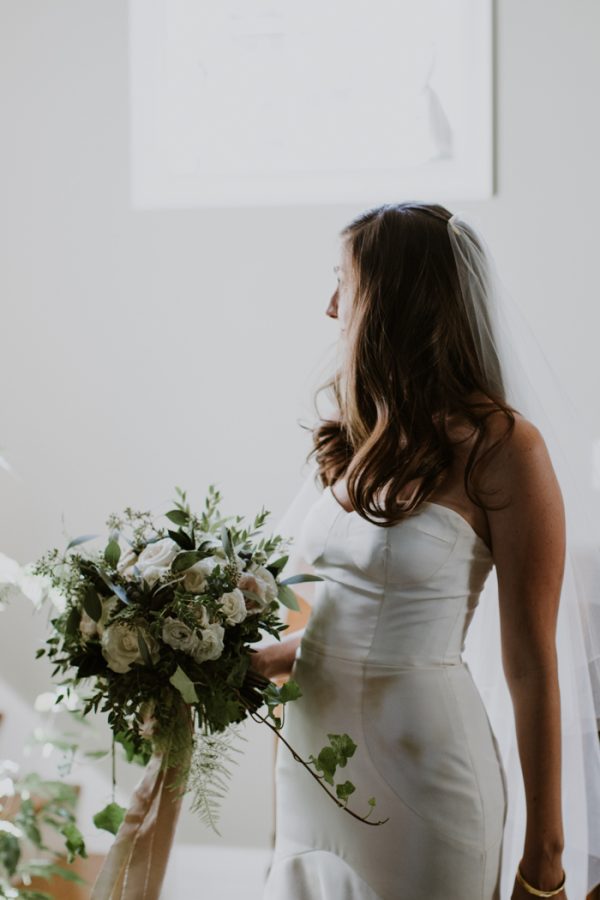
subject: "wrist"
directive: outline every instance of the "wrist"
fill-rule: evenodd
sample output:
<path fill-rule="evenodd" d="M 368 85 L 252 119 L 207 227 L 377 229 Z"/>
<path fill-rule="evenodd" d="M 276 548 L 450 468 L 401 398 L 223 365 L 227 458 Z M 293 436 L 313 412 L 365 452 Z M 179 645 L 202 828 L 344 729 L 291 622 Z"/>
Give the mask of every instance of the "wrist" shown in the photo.
<path fill-rule="evenodd" d="M 519 864 L 521 873 L 525 880 L 540 890 L 553 890 L 561 883 L 564 873 L 562 862 L 562 853 L 558 851 L 542 853 L 524 853 Z"/>

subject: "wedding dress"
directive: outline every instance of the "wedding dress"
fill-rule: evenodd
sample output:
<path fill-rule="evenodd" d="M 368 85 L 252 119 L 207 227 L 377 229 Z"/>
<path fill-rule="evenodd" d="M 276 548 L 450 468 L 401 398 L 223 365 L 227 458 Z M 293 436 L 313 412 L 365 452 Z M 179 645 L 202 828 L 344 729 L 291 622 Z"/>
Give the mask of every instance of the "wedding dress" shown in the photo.
<path fill-rule="evenodd" d="M 387 529 L 346 510 L 329 487 L 322 490 L 303 520 L 297 550 L 324 581 L 314 583 L 313 609 L 291 673 L 302 689 L 302 697 L 287 706 L 284 736 L 304 759 L 326 744 L 326 733 L 348 733 L 359 746 L 345 769 L 336 773 L 357 785 L 348 805 L 364 815 L 371 795 L 378 801 L 371 818 L 390 820 L 379 826 L 364 825 L 339 809 L 283 746 L 277 752 L 276 846 L 263 900 L 499 900 L 502 844 L 507 805 L 506 778 L 499 749 L 481 697 L 462 654 L 465 637 L 493 562 L 490 549 L 462 515 L 445 505 L 426 501 L 406 520 Z"/>

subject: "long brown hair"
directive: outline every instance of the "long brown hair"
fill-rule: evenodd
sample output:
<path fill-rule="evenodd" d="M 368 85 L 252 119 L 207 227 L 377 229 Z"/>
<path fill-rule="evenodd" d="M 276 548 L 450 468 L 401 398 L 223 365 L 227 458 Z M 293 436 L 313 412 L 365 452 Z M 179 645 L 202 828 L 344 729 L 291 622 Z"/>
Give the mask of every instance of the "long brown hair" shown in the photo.
<path fill-rule="evenodd" d="M 442 206 L 419 203 L 402 203 L 369 209 L 350 222 L 339 234 L 348 244 L 355 286 L 350 311 L 344 362 L 330 379 L 316 390 L 314 404 L 323 390 L 332 394 L 337 413 L 312 427 L 313 446 L 306 459 L 315 456 L 322 485 L 329 486 L 345 475 L 347 489 L 353 508 L 368 520 L 385 527 L 398 523 L 429 497 L 442 482 L 455 454 L 447 429 L 447 417 L 457 415 L 477 433 L 464 470 L 464 487 L 470 499 L 483 509 L 483 487 L 475 482 L 474 473 L 486 457 L 503 443 L 514 426 L 514 412 L 497 384 L 490 383 L 480 365 L 461 294 L 458 273 L 447 229 L 451 213 Z M 507 419 L 504 435 L 483 450 L 487 418 L 499 412 Z M 419 483 L 409 500 L 399 499 L 412 482 Z M 379 504 L 375 497 L 385 487 L 385 503 Z"/>

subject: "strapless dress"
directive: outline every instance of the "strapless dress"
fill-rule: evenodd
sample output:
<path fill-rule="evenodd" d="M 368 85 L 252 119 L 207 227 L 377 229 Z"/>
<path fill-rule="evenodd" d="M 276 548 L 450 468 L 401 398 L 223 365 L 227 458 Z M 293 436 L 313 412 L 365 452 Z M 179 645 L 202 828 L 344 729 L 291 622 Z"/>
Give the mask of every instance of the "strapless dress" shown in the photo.
<path fill-rule="evenodd" d="M 357 786 L 347 805 L 362 815 L 369 811 L 368 798 L 376 797 L 372 819 L 389 819 L 384 825 L 366 825 L 340 810 L 282 744 L 278 747 L 276 767 L 276 837 L 274 853 L 263 897 L 271 900 L 499 900 L 502 842 L 507 806 L 507 785 L 499 748 L 480 695 L 462 653 L 467 631 L 494 560 L 486 544 L 458 512 L 439 503 L 426 502 L 408 518 L 387 529 L 344 509 L 328 487 L 306 514 L 299 537 L 302 554 L 324 581 L 317 581 L 312 612 L 291 673 L 302 689 L 302 697 L 287 706 L 283 734 L 304 760 L 327 744 L 327 733 L 348 733 L 358 749 L 335 778 Z"/>

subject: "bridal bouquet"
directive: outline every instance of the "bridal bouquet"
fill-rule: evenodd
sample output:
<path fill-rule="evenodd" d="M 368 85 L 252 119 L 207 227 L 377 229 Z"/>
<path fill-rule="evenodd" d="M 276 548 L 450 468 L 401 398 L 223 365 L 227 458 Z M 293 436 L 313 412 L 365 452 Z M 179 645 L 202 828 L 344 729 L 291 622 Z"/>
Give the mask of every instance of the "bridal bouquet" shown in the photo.
<path fill-rule="evenodd" d="M 323 579 L 307 573 L 281 578 L 287 559 L 283 536 L 260 536 L 269 512 L 263 509 L 248 529 L 240 516 L 223 518 L 219 512 L 220 495 L 211 484 L 201 516 L 192 512 L 184 492 L 177 488 L 175 502 L 160 524 L 148 513 L 129 509 L 108 519 L 108 537 L 99 550 L 84 553 L 82 547 L 98 537 L 90 534 L 70 541 L 64 553 L 52 549 L 35 564 L 33 572 L 48 579 L 52 588 L 64 598 L 64 610 L 52 620 L 53 632 L 37 655 L 46 653 L 55 666 L 54 675 L 60 674 L 66 691 L 91 680 L 91 692 L 85 697 L 84 715 L 93 710 L 107 713 L 114 739 L 125 746 L 129 755 L 155 767 L 144 801 L 145 816 L 157 792 L 156 780 L 165 769 L 178 774 L 170 783 L 193 792 L 193 806 L 215 830 L 217 806 L 223 793 L 236 725 L 249 716 L 269 726 L 340 807 L 366 823 L 376 802 L 371 798 L 367 815 L 359 816 L 346 806 L 355 785 L 348 781 L 335 784 L 336 768 L 345 766 L 357 747 L 348 735 L 328 734 L 329 744 L 304 761 L 280 734 L 284 705 L 302 695 L 292 679 L 279 687 L 251 669 L 253 646 L 266 633 L 278 638 L 286 626 L 278 616 L 279 604 L 299 609 L 291 584 Z M 100 821 L 113 821 L 115 833 L 122 819 L 114 803 L 100 814 Z"/>

